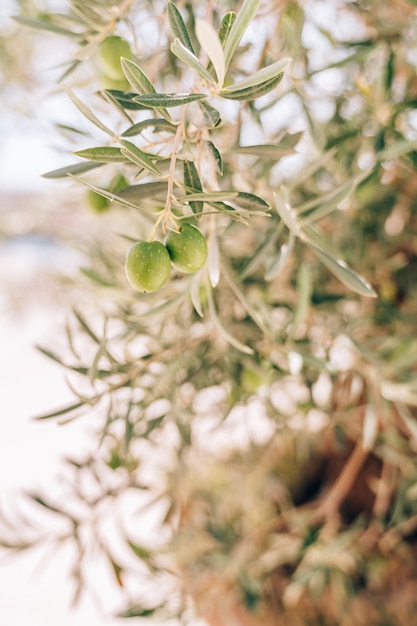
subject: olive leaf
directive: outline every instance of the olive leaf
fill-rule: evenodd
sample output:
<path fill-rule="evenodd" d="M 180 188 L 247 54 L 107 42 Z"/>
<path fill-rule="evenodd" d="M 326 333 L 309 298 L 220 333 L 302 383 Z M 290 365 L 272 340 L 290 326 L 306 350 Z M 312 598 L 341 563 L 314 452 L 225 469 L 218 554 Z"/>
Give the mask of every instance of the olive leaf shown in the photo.
<path fill-rule="evenodd" d="M 216 73 L 217 79 L 217 84 L 218 88 L 221 88 L 224 82 L 225 72 L 225 59 L 222 46 L 216 31 L 210 23 L 202 19 L 197 19 L 195 24 L 197 38 L 201 46 L 202 50 L 206 53 L 212 64 Z"/>
<path fill-rule="evenodd" d="M 219 40 L 224 48 L 225 42 L 226 42 L 234 22 L 235 22 L 237 15 L 235 11 L 230 11 L 225 14 L 222 20 L 219 32 Z"/>
<path fill-rule="evenodd" d="M 97 147 L 82 150 L 74 152 L 75 155 L 88 159 L 92 161 L 97 161 L 101 163 L 117 163 L 126 162 L 126 157 L 122 153 L 121 149 L 116 147 Z"/>
<path fill-rule="evenodd" d="M 226 94 L 230 92 L 240 92 L 247 89 L 258 87 L 267 83 L 272 80 L 279 78 L 279 82 L 282 79 L 283 71 L 286 68 L 290 61 L 290 59 L 287 58 L 270 65 L 256 72 L 249 77 L 241 80 L 223 89 L 220 94 L 227 98 Z"/>
<path fill-rule="evenodd" d="M 207 97 L 206 94 L 196 93 L 172 94 L 153 94 L 147 94 L 134 97 L 134 101 L 148 108 L 155 108 L 160 109 L 166 107 L 174 107 L 181 106 L 185 104 L 203 99 Z"/>
<path fill-rule="evenodd" d="M 171 46 L 171 50 L 174 55 L 184 63 L 193 69 L 205 80 L 212 84 L 215 84 L 215 80 L 209 72 L 202 64 L 192 51 L 190 51 L 179 39 L 175 39 Z"/>
<path fill-rule="evenodd" d="M 83 173 L 102 166 L 105 164 L 102 162 L 88 161 L 84 163 L 76 163 L 53 170 L 46 173 L 42 174 L 42 177 L 49 179 L 56 179 L 63 178 L 67 176 L 72 174 L 74 175 Z"/>
<path fill-rule="evenodd" d="M 156 175 L 161 176 L 162 174 L 158 167 L 153 163 L 152 159 L 153 155 L 149 155 L 149 154 L 141 150 L 131 142 L 126 140 L 121 140 L 122 146 L 121 151 L 122 155 L 126 157 L 131 161 L 137 165 L 146 169 Z"/>
<path fill-rule="evenodd" d="M 221 117 L 219 111 L 203 100 L 198 101 L 198 105 L 203 114 L 204 119 L 205 123 L 208 128 L 213 128 L 218 126 L 221 121 Z"/>
<path fill-rule="evenodd" d="M 144 130 L 148 128 L 153 128 L 153 132 L 157 132 L 162 131 L 166 132 L 175 133 L 176 125 L 172 123 L 165 119 L 151 118 L 152 119 L 147 119 L 132 125 L 122 133 L 121 137 L 129 137 L 134 136 L 140 134 Z"/>
<path fill-rule="evenodd" d="M 330 251 L 327 246 L 323 237 L 322 237 L 311 228 L 307 227 L 301 234 L 300 239 L 305 242 L 320 260 L 343 284 L 356 293 L 360 295 L 373 298 L 378 297 L 375 291 L 372 287 L 365 279 L 355 272 L 341 259 Z"/>
<path fill-rule="evenodd" d="M 195 55 L 195 51 L 192 43 L 191 38 L 186 25 L 179 11 L 173 2 L 169 1 L 167 4 L 167 13 L 169 22 L 172 30 L 174 34 L 178 39 L 181 43 L 184 46 L 192 53 Z"/>
<path fill-rule="evenodd" d="M 237 47 L 243 35 L 258 9 L 260 0 L 244 0 L 239 12 L 234 20 L 230 19 L 233 22 L 226 38 L 224 48 L 225 66 L 227 70 Z"/>
<path fill-rule="evenodd" d="M 192 161 L 184 160 L 183 163 L 183 169 L 184 183 L 186 187 L 194 189 L 198 192 L 202 192 L 202 184 L 197 170 L 195 165 Z M 194 214 L 199 213 L 203 210 L 203 201 L 190 201 L 188 197 L 187 199 Z"/>
<path fill-rule="evenodd" d="M 69 87 L 64 85 L 63 88 L 66 93 L 70 98 L 75 105 L 86 118 L 96 126 L 106 133 L 113 137 L 115 133 L 107 127 L 93 112 L 90 108 L 81 101 Z"/>
<path fill-rule="evenodd" d="M 268 93 L 276 87 L 281 81 L 285 73 L 281 72 L 275 76 L 261 83 L 247 87 L 239 88 L 237 84 L 230 88 L 224 89 L 219 92 L 219 95 L 227 99 L 236 100 L 241 100 L 250 101 L 258 98 Z"/>

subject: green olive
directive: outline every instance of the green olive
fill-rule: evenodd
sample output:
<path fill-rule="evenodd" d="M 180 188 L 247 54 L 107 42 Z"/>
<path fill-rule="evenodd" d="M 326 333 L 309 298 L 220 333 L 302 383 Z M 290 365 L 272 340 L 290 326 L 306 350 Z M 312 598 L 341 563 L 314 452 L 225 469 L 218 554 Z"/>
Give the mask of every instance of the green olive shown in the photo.
<path fill-rule="evenodd" d="M 89 189 L 86 193 L 86 200 L 88 205 L 94 212 L 101 213 L 108 209 L 110 205 L 110 201 L 106 198 L 98 193 L 94 191 Z"/>
<path fill-rule="evenodd" d="M 152 292 L 157 290 L 165 284 L 169 277 L 171 266 L 170 257 L 166 248 L 163 244 L 157 241 L 148 242 L 144 241 L 139 241 L 132 245 L 128 252 L 126 259 L 125 266 L 126 275 L 131 286 L 138 291 L 143 292 Z"/>
<path fill-rule="evenodd" d="M 100 79 L 100 85 L 103 90 L 115 90 L 119 91 L 126 92 L 130 91 L 130 85 L 126 78 L 123 80 L 117 80 L 110 77 L 104 74 L 101 74 Z"/>
<path fill-rule="evenodd" d="M 117 81 L 125 81 L 126 79 L 121 66 L 121 57 L 131 59 L 133 55 L 129 43 L 124 39 L 119 36 L 111 35 L 106 38 L 101 44 L 99 50 L 99 62 L 103 73 L 107 79 L 111 79 Z"/>
<path fill-rule="evenodd" d="M 165 244 L 170 256 L 172 264 L 177 270 L 187 273 L 193 273 L 200 269 L 206 261 L 208 251 L 206 239 L 199 229 L 190 224 L 184 224 L 179 233 L 173 232 L 169 233 L 165 241 Z"/>

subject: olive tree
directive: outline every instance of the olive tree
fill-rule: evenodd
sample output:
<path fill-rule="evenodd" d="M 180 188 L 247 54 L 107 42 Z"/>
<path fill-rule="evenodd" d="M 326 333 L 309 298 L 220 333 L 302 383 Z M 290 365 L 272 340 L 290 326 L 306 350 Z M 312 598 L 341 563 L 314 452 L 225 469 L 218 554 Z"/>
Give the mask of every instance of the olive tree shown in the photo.
<path fill-rule="evenodd" d="M 46 9 L 37 16 L 18 16 L 21 27 L 33 27 L 57 45 L 66 39 L 70 57 L 58 83 L 78 114 L 81 126 L 72 129 L 77 147 L 69 165 L 44 174 L 54 185 L 67 184 L 70 193 L 83 192 L 88 205 L 101 213 L 104 234 L 101 244 L 90 241 L 87 264 L 81 269 L 85 291 L 66 330 L 66 346 L 40 349 L 70 372 L 75 402 L 37 418 L 64 421 L 75 419 L 94 420 L 98 446 L 85 460 L 68 460 L 66 470 L 72 477 L 74 503 L 54 501 L 46 494 L 33 494 L 34 503 L 50 510 L 66 526 L 56 542 L 73 545 L 77 594 L 82 590 L 91 542 L 109 562 L 117 584 L 126 589 L 125 617 L 190 619 L 192 611 L 214 625 L 409 625 L 417 609 L 417 501 L 416 180 L 417 147 L 416 10 L 413 0 L 302 1 L 290 0 L 194 1 L 68 0 L 61 13 Z M 138 506 L 126 517 L 115 547 L 102 535 L 103 502 L 111 513 L 120 510 L 127 494 Z M 51 533 L 23 527 L 3 540 L 11 548 L 28 548 Z M 135 530 L 148 510 L 155 510 L 155 541 L 139 542 Z M 139 582 L 145 580 L 152 591 L 141 593 Z M 92 481 L 94 498 L 84 485 Z"/>

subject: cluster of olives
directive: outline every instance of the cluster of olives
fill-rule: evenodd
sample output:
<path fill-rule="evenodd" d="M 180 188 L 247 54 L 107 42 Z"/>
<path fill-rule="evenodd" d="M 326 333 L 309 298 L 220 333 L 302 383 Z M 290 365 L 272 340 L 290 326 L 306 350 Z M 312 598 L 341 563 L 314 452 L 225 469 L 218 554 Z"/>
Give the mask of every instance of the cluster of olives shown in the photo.
<path fill-rule="evenodd" d="M 110 89 L 122 91 L 129 91 L 129 84 L 123 72 L 121 64 L 121 56 L 131 60 L 133 59 L 132 51 L 128 42 L 119 36 L 112 35 L 105 38 L 99 47 L 98 56 L 98 60 L 101 72 L 100 77 L 101 85 L 103 89 Z"/>
<path fill-rule="evenodd" d="M 125 265 L 126 275 L 131 286 L 139 292 L 152 292 L 161 288 L 167 281 L 170 273 L 171 265 L 180 272 L 193 273 L 200 269 L 207 260 L 207 241 L 199 229 L 190 224 L 186 224 L 181 227 L 180 232 L 170 232 L 167 236 L 164 244 L 158 241 L 139 241 L 133 244 L 127 254 Z"/>

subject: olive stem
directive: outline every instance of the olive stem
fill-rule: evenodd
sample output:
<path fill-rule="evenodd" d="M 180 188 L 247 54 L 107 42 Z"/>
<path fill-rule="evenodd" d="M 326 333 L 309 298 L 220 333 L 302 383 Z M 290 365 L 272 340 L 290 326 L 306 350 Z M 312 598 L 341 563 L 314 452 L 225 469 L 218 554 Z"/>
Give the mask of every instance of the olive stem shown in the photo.
<path fill-rule="evenodd" d="M 185 121 L 188 108 L 188 105 L 185 105 L 182 110 L 180 119 L 177 127 L 172 150 L 170 166 L 168 176 L 168 185 L 166 201 L 162 215 L 163 223 L 163 232 L 166 233 L 168 221 L 172 218 L 172 203 L 175 198 L 173 192 L 174 188 L 176 163 L 179 151 L 180 142 L 185 128 Z M 158 220 L 159 223 L 162 220 Z"/>

